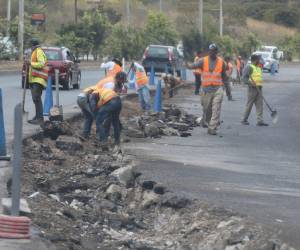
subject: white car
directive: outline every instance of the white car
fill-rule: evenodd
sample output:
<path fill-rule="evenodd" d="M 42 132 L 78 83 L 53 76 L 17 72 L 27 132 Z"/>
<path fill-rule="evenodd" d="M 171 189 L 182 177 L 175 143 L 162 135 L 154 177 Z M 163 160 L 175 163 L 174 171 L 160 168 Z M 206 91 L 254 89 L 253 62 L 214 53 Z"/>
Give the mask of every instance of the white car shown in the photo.
<path fill-rule="evenodd" d="M 263 70 L 265 70 L 269 72 L 271 72 L 271 68 L 272 64 L 273 64 L 275 68 L 275 72 L 279 73 L 279 60 L 275 59 L 273 56 L 274 54 L 270 52 L 260 51 L 256 51 L 252 54 L 260 55 L 263 61 Z M 247 62 L 250 63 L 252 62 Z"/>

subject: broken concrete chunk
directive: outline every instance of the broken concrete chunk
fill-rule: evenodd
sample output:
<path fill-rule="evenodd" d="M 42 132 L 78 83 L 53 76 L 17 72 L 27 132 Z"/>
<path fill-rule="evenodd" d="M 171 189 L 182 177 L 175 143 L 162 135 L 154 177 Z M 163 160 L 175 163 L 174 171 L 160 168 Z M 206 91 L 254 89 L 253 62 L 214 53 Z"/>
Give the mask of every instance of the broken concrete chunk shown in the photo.
<path fill-rule="evenodd" d="M 161 195 L 165 193 L 166 189 L 166 187 L 162 185 L 158 184 L 157 183 L 154 187 L 153 191 L 157 194 L 160 194 Z"/>
<path fill-rule="evenodd" d="M 180 209 L 185 207 L 192 203 L 190 199 L 184 197 L 180 197 L 176 195 L 172 194 L 168 194 L 163 197 L 161 202 L 161 206 L 170 207 L 176 209 Z"/>
<path fill-rule="evenodd" d="M 128 165 L 128 166 L 120 168 L 111 173 L 111 175 L 115 177 L 123 184 L 127 187 L 128 187 L 134 184 L 135 176 L 134 172 L 135 168 L 134 166 L 130 165 Z"/>
<path fill-rule="evenodd" d="M 156 138 L 160 137 L 160 131 L 158 127 L 159 126 L 157 126 L 154 124 L 146 124 L 145 128 L 144 129 L 145 135 L 148 137 Z"/>
<path fill-rule="evenodd" d="M 82 142 L 78 139 L 73 137 L 67 136 L 60 136 L 56 141 L 56 147 L 60 149 L 60 150 L 77 151 L 82 149 Z"/>

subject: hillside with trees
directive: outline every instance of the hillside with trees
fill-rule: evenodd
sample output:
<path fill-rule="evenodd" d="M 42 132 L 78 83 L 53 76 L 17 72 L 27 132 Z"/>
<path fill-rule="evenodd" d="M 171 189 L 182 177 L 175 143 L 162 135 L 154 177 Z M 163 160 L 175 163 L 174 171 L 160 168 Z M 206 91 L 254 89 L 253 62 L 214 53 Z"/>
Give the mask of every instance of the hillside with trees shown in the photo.
<path fill-rule="evenodd" d="M 130 16 L 127 11 L 126 0 L 103 0 L 99 3 L 92 4 L 84 0 L 77 0 L 77 23 L 75 23 L 75 0 L 31 0 L 25 2 L 25 47 L 28 47 L 30 38 L 34 36 L 40 38 L 44 44 L 51 45 L 65 46 L 75 50 L 77 55 L 88 58 L 91 54 L 96 61 L 106 55 L 119 56 L 124 56 L 128 59 L 140 59 L 144 48 L 151 43 L 157 43 L 175 45 L 182 40 L 184 44 L 186 57 L 190 58 L 195 50 L 205 49 L 210 42 L 217 42 L 221 47 L 223 54 L 239 54 L 247 56 L 262 44 L 267 43 L 277 45 L 284 49 L 289 58 L 298 52 L 300 36 L 298 32 L 300 25 L 300 0 L 290 0 L 224 0 L 224 37 L 219 37 L 219 0 L 204 0 L 203 34 L 199 34 L 198 23 L 198 0 L 162 0 L 162 12 L 160 12 L 159 0 L 130 0 Z M 17 44 L 18 17 L 18 0 L 11 0 L 12 4 L 11 37 L 14 43 Z M 46 22 L 43 29 L 39 29 L 30 24 L 30 18 L 32 13 L 46 13 Z M 6 0 L 0 0 L 0 32 L 4 37 L 6 30 Z"/>

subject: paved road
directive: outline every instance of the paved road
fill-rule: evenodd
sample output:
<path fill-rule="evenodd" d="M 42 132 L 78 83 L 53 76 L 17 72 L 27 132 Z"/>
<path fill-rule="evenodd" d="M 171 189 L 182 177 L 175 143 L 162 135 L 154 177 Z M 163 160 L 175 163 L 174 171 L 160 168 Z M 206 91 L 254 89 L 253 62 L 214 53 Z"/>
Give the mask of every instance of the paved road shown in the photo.
<path fill-rule="evenodd" d="M 280 117 L 278 124 L 267 127 L 256 127 L 254 111 L 250 120 L 251 126 L 243 126 L 239 122 L 245 106 L 246 89 L 239 87 L 234 88 L 233 95 L 236 101 L 230 102 L 224 99 L 222 115 L 224 122 L 221 127 L 219 136 L 208 136 L 205 128 L 196 128 L 193 132 L 193 136 L 188 138 L 170 137 L 155 140 L 151 143 L 138 142 L 127 147 L 142 158 L 141 170 L 150 178 L 166 184 L 173 190 L 209 202 L 232 209 L 246 215 L 250 215 L 257 221 L 274 228 L 282 229 L 284 239 L 291 243 L 296 249 L 300 249 L 300 153 L 300 85 L 299 81 L 300 77 L 299 65 L 281 66 L 280 74 L 274 77 L 266 76 L 267 82 L 264 89 L 265 96 L 278 110 Z M 197 115 L 201 115 L 198 97 L 190 95 L 175 98 L 175 102 L 190 112 Z M 268 113 L 264 112 L 265 120 L 271 123 Z"/>
<path fill-rule="evenodd" d="M 6 132 L 8 141 L 12 138 L 13 128 L 13 110 L 16 104 L 22 100 L 22 91 L 20 82 L 21 78 L 20 74 L 0 74 L 0 87 L 2 88 L 3 96 L 4 116 Z M 76 102 L 76 97 L 81 90 L 72 90 L 66 91 L 60 90 L 60 101 L 63 106 L 68 110 L 72 109 Z M 82 72 L 82 81 L 81 88 L 95 84 L 100 78 L 104 76 L 103 71 L 91 70 L 86 70 Z M 33 104 L 31 98 L 30 90 L 27 90 L 25 109 L 27 111 L 29 111 L 29 118 L 34 117 L 34 109 Z M 26 131 L 36 127 L 31 125 L 26 125 L 25 130 Z M 55 90 L 53 93 L 55 102 Z"/>

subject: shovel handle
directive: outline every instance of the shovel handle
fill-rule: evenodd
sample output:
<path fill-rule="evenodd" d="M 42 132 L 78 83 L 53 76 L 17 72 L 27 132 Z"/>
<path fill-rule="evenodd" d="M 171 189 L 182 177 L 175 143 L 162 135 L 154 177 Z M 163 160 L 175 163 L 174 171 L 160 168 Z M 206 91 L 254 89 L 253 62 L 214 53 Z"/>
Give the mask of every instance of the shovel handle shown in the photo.
<path fill-rule="evenodd" d="M 29 71 L 28 73 L 28 65 L 25 61 L 25 74 L 24 79 L 23 92 L 22 105 L 23 113 L 25 113 L 25 105 L 26 91 L 28 75 Z"/>

